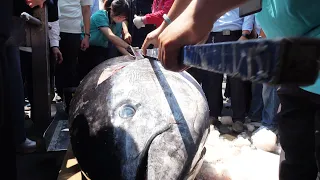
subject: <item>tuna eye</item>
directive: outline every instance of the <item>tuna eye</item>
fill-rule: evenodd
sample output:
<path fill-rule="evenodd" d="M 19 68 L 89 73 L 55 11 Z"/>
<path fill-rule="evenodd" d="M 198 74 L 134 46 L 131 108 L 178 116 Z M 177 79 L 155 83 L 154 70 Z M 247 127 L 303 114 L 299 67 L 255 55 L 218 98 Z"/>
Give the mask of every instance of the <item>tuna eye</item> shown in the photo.
<path fill-rule="evenodd" d="M 130 118 L 134 116 L 136 111 L 134 107 L 130 105 L 124 105 L 120 108 L 119 115 L 121 118 Z"/>

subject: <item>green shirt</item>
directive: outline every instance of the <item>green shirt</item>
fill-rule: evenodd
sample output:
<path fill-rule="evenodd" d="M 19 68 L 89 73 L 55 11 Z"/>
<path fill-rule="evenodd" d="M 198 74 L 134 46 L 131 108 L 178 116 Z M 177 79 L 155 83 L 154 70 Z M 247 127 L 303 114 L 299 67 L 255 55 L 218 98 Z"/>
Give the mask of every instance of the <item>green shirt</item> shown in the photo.
<path fill-rule="evenodd" d="M 263 0 L 262 2 L 263 4 L 261 12 L 256 14 L 256 17 L 267 37 L 268 38 L 286 37 L 299 36 L 304 36 L 316 38 L 320 38 L 320 0 Z M 317 81 L 312 86 L 300 87 L 303 89 L 313 93 L 320 94 L 320 71 L 319 73 L 319 77 Z"/>
<path fill-rule="evenodd" d="M 90 41 L 90 45 L 94 46 L 98 46 L 107 48 L 108 46 L 108 39 L 103 33 L 100 29 L 102 27 L 109 27 L 116 36 L 121 37 L 122 27 L 122 23 L 114 23 L 110 24 L 109 22 L 108 12 L 105 10 L 99 10 L 93 14 L 90 19 L 90 36 L 91 34 Z M 83 39 L 83 34 L 82 37 Z"/>

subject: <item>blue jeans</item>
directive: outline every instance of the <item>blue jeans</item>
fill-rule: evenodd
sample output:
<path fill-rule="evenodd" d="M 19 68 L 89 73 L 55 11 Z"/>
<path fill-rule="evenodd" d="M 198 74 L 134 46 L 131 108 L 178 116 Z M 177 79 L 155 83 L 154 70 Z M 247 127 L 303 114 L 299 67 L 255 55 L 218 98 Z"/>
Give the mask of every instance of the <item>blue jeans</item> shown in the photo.
<path fill-rule="evenodd" d="M 6 84 L 8 89 L 8 94 L 7 95 L 9 98 L 9 103 L 8 105 L 11 111 L 10 112 L 9 119 L 13 122 L 14 126 L 15 143 L 18 145 L 25 141 L 26 139 L 26 134 L 24 126 L 24 90 L 21 72 L 20 61 L 20 57 L 19 48 L 15 46 L 10 46 L 6 48 L 7 54 L 7 67 L 8 67 L 5 71 Z"/>
<path fill-rule="evenodd" d="M 277 94 L 277 87 L 268 85 L 267 84 L 263 84 L 262 93 L 263 102 L 264 106 L 262 113 L 262 125 L 267 127 L 270 128 L 276 128 L 278 123 L 277 122 L 275 117 L 277 113 L 278 109 L 280 103 L 279 98 Z"/>
<path fill-rule="evenodd" d="M 254 83 L 252 83 L 252 88 L 251 93 L 252 91 L 252 96 L 249 113 L 248 115 L 251 120 L 256 122 L 261 121 L 262 117 L 263 104 L 262 93 L 262 84 Z"/>

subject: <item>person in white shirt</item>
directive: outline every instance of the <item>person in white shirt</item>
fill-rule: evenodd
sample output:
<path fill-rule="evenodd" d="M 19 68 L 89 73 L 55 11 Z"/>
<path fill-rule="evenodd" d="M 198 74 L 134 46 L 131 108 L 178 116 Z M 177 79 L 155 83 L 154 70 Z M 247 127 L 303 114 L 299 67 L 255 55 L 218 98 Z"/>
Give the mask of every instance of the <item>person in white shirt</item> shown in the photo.
<path fill-rule="evenodd" d="M 85 50 L 89 47 L 90 29 L 90 25 L 91 7 L 93 4 L 93 0 L 59 0 L 58 3 L 60 14 L 59 20 L 60 28 L 60 50 L 63 55 L 63 61 L 61 64 L 57 64 L 55 71 L 55 83 L 57 90 L 58 95 L 63 98 L 63 93 L 64 89 L 78 86 L 80 80 L 77 76 L 77 61 L 79 49 Z M 84 37 L 81 41 L 81 36 L 82 32 L 81 25 L 82 21 L 84 25 L 83 27 Z M 68 108 L 69 102 L 65 102 Z"/>

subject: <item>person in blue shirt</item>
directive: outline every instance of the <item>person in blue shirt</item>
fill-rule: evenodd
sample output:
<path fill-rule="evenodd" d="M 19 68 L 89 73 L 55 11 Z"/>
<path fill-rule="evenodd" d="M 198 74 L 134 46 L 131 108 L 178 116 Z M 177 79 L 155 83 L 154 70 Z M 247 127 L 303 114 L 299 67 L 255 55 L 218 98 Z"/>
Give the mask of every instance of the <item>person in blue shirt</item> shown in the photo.
<path fill-rule="evenodd" d="M 92 69 L 99 64 L 104 61 L 115 56 L 111 52 L 111 43 L 115 46 L 120 53 L 124 55 L 129 55 L 130 53 L 126 49 L 131 46 L 121 38 L 122 30 L 122 22 L 126 20 L 128 16 L 129 12 L 129 4 L 127 0 L 114 0 L 107 3 L 105 3 L 105 9 L 96 11 L 91 17 L 90 34 L 87 34 L 90 38 L 89 43 L 90 47 L 84 51 L 80 51 L 78 60 L 79 62 L 79 78 L 82 79 Z M 86 36 L 83 32 L 82 37 Z"/>
<path fill-rule="evenodd" d="M 231 133 L 232 130 L 237 133 L 240 133 L 244 131 L 244 125 L 247 109 L 247 102 L 250 98 L 247 96 L 248 92 L 248 83 L 238 78 L 228 77 L 227 80 L 225 94 L 229 94 L 228 98 L 232 97 L 231 109 L 232 107 L 232 119 L 234 123 L 232 124 L 232 128 L 230 128 L 225 125 L 220 125 L 216 123 L 219 123 L 218 118 L 222 116 L 223 104 L 222 90 L 223 74 L 205 71 L 195 68 L 191 68 L 187 70 L 201 85 L 204 92 L 207 98 L 208 103 L 210 111 L 210 115 L 213 120 L 213 124 L 217 124 L 219 127 L 220 133 Z M 213 25 L 210 33 L 206 43 L 213 43 L 243 40 L 248 40 L 253 29 L 254 21 L 254 15 L 250 15 L 245 17 L 239 17 L 239 8 L 235 8 L 222 15 Z"/>
<path fill-rule="evenodd" d="M 90 9 L 91 9 L 91 16 L 96 12 L 99 10 L 99 0 L 93 0 L 93 3 Z"/>
<path fill-rule="evenodd" d="M 317 162 L 319 163 L 320 145 L 316 140 L 315 136 L 319 137 L 319 131 L 315 125 L 320 123 L 320 74 L 318 79 L 313 85 L 304 87 L 292 86 L 281 86 L 278 92 L 281 106 L 280 112 L 277 116 L 279 127 L 280 143 L 285 156 L 280 163 L 279 176 L 279 180 L 313 180 L 317 178 L 318 171 Z M 174 71 L 180 71 L 188 68 L 181 65 L 178 60 L 179 50 L 185 45 L 195 44 L 201 41 L 210 31 L 212 23 L 216 21 L 220 15 L 248 0 L 203 0 L 199 1 L 185 0 L 176 0 L 167 16 L 172 20 L 169 24 L 165 21 L 160 27 L 148 35 L 142 48 L 144 53 L 149 44 L 159 45 L 159 59 L 165 68 Z M 262 0 L 262 11 L 256 14 L 257 19 L 267 38 L 284 37 L 299 37 L 303 36 L 315 38 L 320 38 L 320 0 Z"/>

